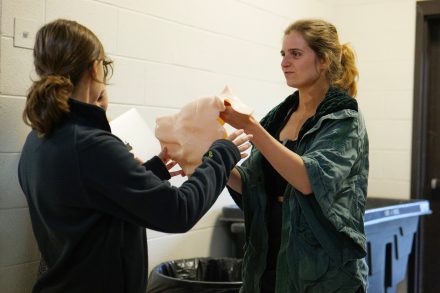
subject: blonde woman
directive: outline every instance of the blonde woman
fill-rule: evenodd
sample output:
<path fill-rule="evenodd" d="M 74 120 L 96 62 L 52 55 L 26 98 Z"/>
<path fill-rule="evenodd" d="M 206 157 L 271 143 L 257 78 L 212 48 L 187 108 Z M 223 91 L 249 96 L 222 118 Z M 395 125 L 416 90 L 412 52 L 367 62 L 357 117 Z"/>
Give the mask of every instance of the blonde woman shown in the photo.
<path fill-rule="evenodd" d="M 368 139 L 363 119 L 355 99 L 357 70 L 352 49 L 347 45 L 340 45 L 336 28 L 326 21 L 315 19 L 304 19 L 293 23 L 285 30 L 281 52 L 281 66 L 287 85 L 297 90 L 269 112 L 259 124 L 252 116 L 242 115 L 229 107 L 221 116 L 226 122 L 251 134 L 254 147 L 250 156 L 243 165 L 234 169 L 228 185 L 231 194 L 245 214 L 246 244 L 243 266 L 243 287 L 241 292 L 276 292 L 280 293 L 305 292 L 339 292 L 344 293 L 365 292 L 367 283 L 366 244 L 363 222 L 368 182 Z"/>

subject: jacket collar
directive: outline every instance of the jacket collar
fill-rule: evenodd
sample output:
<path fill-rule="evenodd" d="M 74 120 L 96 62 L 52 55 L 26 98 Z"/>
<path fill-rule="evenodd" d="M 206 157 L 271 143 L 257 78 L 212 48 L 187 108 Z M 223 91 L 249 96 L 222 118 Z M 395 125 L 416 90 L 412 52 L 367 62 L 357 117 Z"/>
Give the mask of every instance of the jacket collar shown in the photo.
<path fill-rule="evenodd" d="M 324 116 L 344 110 L 352 110 L 356 112 L 358 111 L 358 105 L 356 100 L 350 96 L 343 90 L 336 87 L 330 87 L 323 101 L 319 105 L 315 114 L 305 122 L 299 134 L 299 139 L 321 120 Z M 288 96 L 285 100 L 270 112 L 262 119 L 261 123 L 266 130 L 274 136 L 278 130 L 279 126 L 291 110 L 295 111 L 299 104 L 299 91 L 295 91 L 292 95 Z"/>
<path fill-rule="evenodd" d="M 69 103 L 70 109 L 69 117 L 77 121 L 79 124 L 111 132 L 110 126 L 107 119 L 106 115 L 105 110 L 95 105 L 88 104 L 74 99 L 69 99 Z"/>
<path fill-rule="evenodd" d="M 323 120 L 324 117 L 332 117 L 336 119 L 343 118 L 344 115 L 330 115 L 345 110 L 351 110 L 357 112 L 358 112 L 358 106 L 357 102 L 354 98 L 350 96 L 344 91 L 336 87 L 330 87 L 328 91 L 324 100 L 320 103 L 314 116 L 313 116 L 305 122 L 299 134 L 300 139 L 303 136 Z M 350 112 L 352 111 L 345 111 Z"/>

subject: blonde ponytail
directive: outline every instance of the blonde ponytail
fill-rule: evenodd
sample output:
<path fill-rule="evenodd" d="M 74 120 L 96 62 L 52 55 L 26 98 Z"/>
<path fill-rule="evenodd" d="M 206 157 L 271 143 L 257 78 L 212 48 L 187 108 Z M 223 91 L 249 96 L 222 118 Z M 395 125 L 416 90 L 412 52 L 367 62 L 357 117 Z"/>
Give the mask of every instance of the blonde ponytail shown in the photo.
<path fill-rule="evenodd" d="M 359 73 L 355 61 L 355 54 L 352 48 L 347 44 L 343 44 L 341 47 L 341 68 L 339 78 L 333 84 L 347 91 L 351 97 L 355 97 L 357 93 L 357 81 Z"/>

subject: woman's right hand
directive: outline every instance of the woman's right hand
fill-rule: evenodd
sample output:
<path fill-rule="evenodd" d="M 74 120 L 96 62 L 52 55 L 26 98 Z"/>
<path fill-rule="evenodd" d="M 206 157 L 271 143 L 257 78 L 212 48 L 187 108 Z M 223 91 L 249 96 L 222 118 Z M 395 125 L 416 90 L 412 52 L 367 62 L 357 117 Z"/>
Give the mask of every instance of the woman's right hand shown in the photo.
<path fill-rule="evenodd" d="M 241 158 L 244 158 L 248 156 L 247 150 L 251 147 L 249 140 L 253 137 L 252 134 L 245 134 L 243 129 L 233 131 L 231 134 L 228 135 L 227 139 L 231 141 L 236 145 L 240 152 Z"/>
<path fill-rule="evenodd" d="M 258 123 L 254 118 L 252 115 L 244 114 L 237 111 L 232 108 L 229 103 L 225 102 L 225 110 L 221 112 L 220 113 L 220 118 L 225 122 L 237 129 L 243 129 L 248 133 L 250 129 L 254 124 Z"/>

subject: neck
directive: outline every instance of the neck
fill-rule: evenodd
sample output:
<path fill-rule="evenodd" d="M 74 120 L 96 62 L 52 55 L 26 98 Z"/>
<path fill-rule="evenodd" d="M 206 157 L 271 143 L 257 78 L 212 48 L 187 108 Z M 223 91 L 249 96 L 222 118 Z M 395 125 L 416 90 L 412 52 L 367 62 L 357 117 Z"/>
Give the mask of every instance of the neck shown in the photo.
<path fill-rule="evenodd" d="M 86 103 L 90 103 L 90 86 L 89 77 L 86 73 L 81 78 L 77 85 L 75 87 L 72 93 L 72 99 L 73 99 Z"/>
<path fill-rule="evenodd" d="M 323 82 L 317 83 L 310 87 L 297 89 L 299 90 L 299 102 L 298 111 L 304 113 L 315 113 L 318 106 L 323 101 L 328 90 L 330 86 L 328 82 Z"/>

